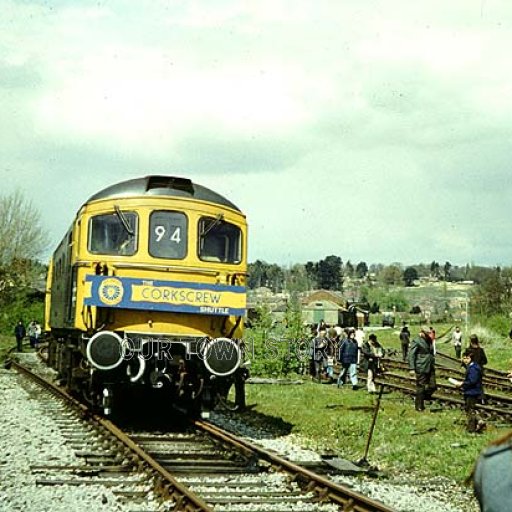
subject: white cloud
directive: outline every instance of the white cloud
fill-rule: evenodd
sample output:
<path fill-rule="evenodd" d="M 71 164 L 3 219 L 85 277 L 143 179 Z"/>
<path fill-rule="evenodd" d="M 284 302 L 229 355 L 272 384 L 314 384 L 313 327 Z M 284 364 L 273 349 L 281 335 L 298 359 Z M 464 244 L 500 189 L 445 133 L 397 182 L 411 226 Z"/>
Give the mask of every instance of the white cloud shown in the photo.
<path fill-rule="evenodd" d="M 88 195 L 112 182 L 151 172 L 185 174 L 230 196 L 249 216 L 252 237 L 250 257 L 279 261 L 303 261 L 334 252 L 352 260 L 413 262 L 435 260 L 496 262 L 510 259 L 508 246 L 495 240 L 512 238 L 512 229 L 498 220 L 507 217 L 509 142 L 512 114 L 512 68 L 508 54 L 512 39 L 512 9 L 507 2 L 466 0 L 450 2 L 350 2 L 286 0 L 253 2 L 193 1 L 184 3 L 153 0 L 128 3 L 114 0 L 93 5 L 83 2 L 0 2 L 3 14 L 0 35 L 0 101 L 2 166 L 0 173 L 9 187 L 37 183 L 42 208 L 56 188 L 66 197 L 45 215 L 52 226 L 70 222 L 72 205 L 80 205 Z"/>
<path fill-rule="evenodd" d="M 278 68 L 271 62 L 252 67 L 243 63 L 225 69 L 203 70 L 174 65 L 164 56 L 150 49 L 124 48 L 107 48 L 104 55 L 86 57 L 83 61 L 74 63 L 65 70 L 60 70 L 61 80 L 46 90 L 39 101 L 37 116 L 40 131 L 48 131 L 54 136 L 94 138 L 99 140 L 110 139 L 113 143 L 132 144 L 137 143 L 141 152 L 166 151 L 190 133 L 207 126 L 236 135 L 256 133 L 262 131 L 269 134 L 290 131 L 307 122 L 309 114 L 302 100 L 297 73 Z"/>

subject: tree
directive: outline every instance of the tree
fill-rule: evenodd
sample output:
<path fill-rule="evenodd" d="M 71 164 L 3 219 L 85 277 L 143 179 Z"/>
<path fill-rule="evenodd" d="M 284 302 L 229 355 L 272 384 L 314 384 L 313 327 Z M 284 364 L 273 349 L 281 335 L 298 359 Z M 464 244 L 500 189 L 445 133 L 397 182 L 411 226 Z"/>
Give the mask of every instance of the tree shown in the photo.
<path fill-rule="evenodd" d="M 502 270 L 497 266 L 483 281 L 477 289 L 471 300 L 472 308 L 482 315 L 501 315 L 510 311 L 512 307 L 512 273 L 510 269 L 506 269 Z"/>
<path fill-rule="evenodd" d="M 378 263 L 380 264 L 371 264 L 369 267 L 369 272 L 374 274 L 377 275 L 383 270 L 384 266 L 385 265 Z"/>
<path fill-rule="evenodd" d="M 0 266 L 10 266 L 14 260 L 37 260 L 48 246 L 48 235 L 41 225 L 40 213 L 24 195 L 18 190 L 6 196 L 0 197 Z"/>
<path fill-rule="evenodd" d="M 316 268 L 317 264 L 312 262 L 313 261 L 308 261 L 305 265 L 305 269 L 308 282 L 309 286 L 308 288 L 311 289 L 315 288 L 318 286 L 317 281 L 317 273 Z"/>
<path fill-rule="evenodd" d="M 480 284 L 493 276 L 495 269 L 476 265 L 468 266 L 467 276 L 466 279 L 474 281 L 476 284 Z"/>
<path fill-rule="evenodd" d="M 266 276 L 267 278 L 266 286 L 272 289 L 276 293 L 281 292 L 283 288 L 284 280 L 284 274 L 282 269 L 279 265 L 275 264 L 271 264 L 268 268 Z"/>
<path fill-rule="evenodd" d="M 443 268 L 444 274 L 444 280 L 447 281 L 450 279 L 451 271 L 452 266 L 450 262 L 446 261 Z"/>
<path fill-rule="evenodd" d="M 289 268 L 284 270 L 285 283 L 286 290 L 289 292 L 301 292 L 306 291 L 310 289 L 308 276 L 304 265 L 300 264 L 295 264 Z"/>
<path fill-rule="evenodd" d="M 410 287 L 414 285 L 414 281 L 418 279 L 418 274 L 417 270 L 413 267 L 407 267 L 404 272 L 403 276 L 404 282 L 406 287 Z"/>
<path fill-rule="evenodd" d="M 367 262 L 362 261 L 358 263 L 356 267 L 356 276 L 359 278 L 363 278 L 367 275 L 368 271 L 368 267 L 366 263 Z"/>
<path fill-rule="evenodd" d="M 403 277 L 403 272 L 399 265 L 395 263 L 390 265 L 383 268 L 379 274 L 379 278 L 384 284 L 389 285 L 395 285 L 402 281 Z"/>
<path fill-rule="evenodd" d="M 276 264 L 269 264 L 260 260 L 256 260 L 255 262 L 248 265 L 248 272 L 249 276 L 248 281 L 248 287 L 252 289 L 264 286 L 270 288 L 275 292 L 282 291 L 284 280 L 284 273 L 281 267 Z"/>
<path fill-rule="evenodd" d="M 331 290 L 341 290 L 343 281 L 342 278 L 342 262 L 341 258 L 333 255 L 327 256 L 324 260 L 320 260 L 316 266 L 318 284 L 320 288 Z"/>
<path fill-rule="evenodd" d="M 0 308 L 2 312 L 0 319 L 0 330 L 8 329 L 10 333 L 14 322 L 22 313 L 37 312 L 33 317 L 42 318 L 42 301 L 33 298 L 33 289 L 44 277 L 47 269 L 35 259 L 40 256 L 47 247 L 48 236 L 41 226 L 39 213 L 19 190 L 9 195 L 0 197 Z"/>
<path fill-rule="evenodd" d="M 267 269 L 269 265 L 261 260 L 257 260 L 253 263 L 249 263 L 248 268 L 248 287 L 252 289 L 260 287 L 265 285 Z"/>
<path fill-rule="evenodd" d="M 320 261 L 315 263 L 310 261 L 306 263 L 305 268 L 308 278 L 313 285 L 313 283 L 320 288 L 330 290 L 342 290 L 343 283 L 342 260 L 338 256 L 331 255 Z"/>
<path fill-rule="evenodd" d="M 286 311 L 285 316 L 287 329 L 286 336 L 290 341 L 297 341 L 304 337 L 304 327 L 302 317 L 302 308 L 299 296 L 294 291 L 291 295 L 286 305 Z"/>
<path fill-rule="evenodd" d="M 439 277 L 440 273 L 440 267 L 439 263 L 434 260 L 431 264 L 430 267 L 430 272 L 432 277 Z"/>

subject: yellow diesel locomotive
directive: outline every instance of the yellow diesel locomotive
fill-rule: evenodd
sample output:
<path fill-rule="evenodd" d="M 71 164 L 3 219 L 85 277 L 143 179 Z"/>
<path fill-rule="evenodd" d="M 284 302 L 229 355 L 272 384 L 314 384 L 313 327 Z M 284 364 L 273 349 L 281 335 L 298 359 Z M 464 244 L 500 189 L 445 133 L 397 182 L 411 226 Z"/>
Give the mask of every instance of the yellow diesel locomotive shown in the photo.
<path fill-rule="evenodd" d="M 246 306 L 247 226 L 244 214 L 225 197 L 188 179 L 168 176 L 147 176 L 115 184 L 93 195 L 79 210 L 69 230 L 53 254 L 49 267 L 45 308 L 45 329 L 48 342 L 48 364 L 57 370 L 62 383 L 109 415 L 120 397 L 125 397 L 135 390 L 144 390 L 159 394 L 167 402 L 197 413 L 224 398 L 234 384 L 236 408 L 245 405 L 244 383 L 247 373 L 243 361 L 243 318 Z"/>

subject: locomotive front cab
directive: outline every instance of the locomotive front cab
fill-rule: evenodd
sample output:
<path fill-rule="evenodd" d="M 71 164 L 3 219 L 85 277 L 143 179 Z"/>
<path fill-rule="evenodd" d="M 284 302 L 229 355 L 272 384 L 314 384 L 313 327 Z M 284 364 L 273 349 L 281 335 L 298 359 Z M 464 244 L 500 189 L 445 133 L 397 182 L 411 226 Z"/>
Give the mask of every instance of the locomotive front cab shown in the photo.
<path fill-rule="evenodd" d="M 76 241 L 76 252 L 73 264 L 73 291 L 68 307 L 74 330 L 79 334 L 77 342 L 82 358 L 79 371 L 73 372 L 83 379 L 79 387 L 87 388 L 87 396 L 110 406 L 113 394 L 134 385 L 166 391 L 171 402 L 178 403 L 202 402 L 210 407 L 219 395 L 224 398 L 231 384 L 236 384 L 238 405 L 244 405 L 242 380 L 246 375 L 241 344 L 245 306 L 246 255 L 246 224 L 244 216 L 232 203 L 165 193 L 153 189 L 151 194 L 120 195 L 94 198 L 81 209 L 74 225 L 73 236 Z"/>

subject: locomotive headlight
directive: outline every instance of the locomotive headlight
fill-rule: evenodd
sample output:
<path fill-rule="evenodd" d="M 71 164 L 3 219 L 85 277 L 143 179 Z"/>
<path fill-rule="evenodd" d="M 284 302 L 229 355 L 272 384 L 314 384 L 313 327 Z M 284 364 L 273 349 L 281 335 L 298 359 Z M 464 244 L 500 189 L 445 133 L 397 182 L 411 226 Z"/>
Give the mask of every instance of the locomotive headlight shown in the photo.
<path fill-rule="evenodd" d="M 242 355 L 239 346 L 233 340 L 226 338 L 217 338 L 208 341 L 203 345 L 202 356 L 205 367 L 213 374 L 217 376 L 227 376 L 233 373 L 240 366 Z"/>
<path fill-rule="evenodd" d="M 100 370 L 111 370 L 117 368 L 123 361 L 125 354 L 125 343 L 121 337 L 112 331 L 100 331 L 93 335 L 89 340 L 87 344 L 86 351 L 87 358 L 91 365 Z"/>

